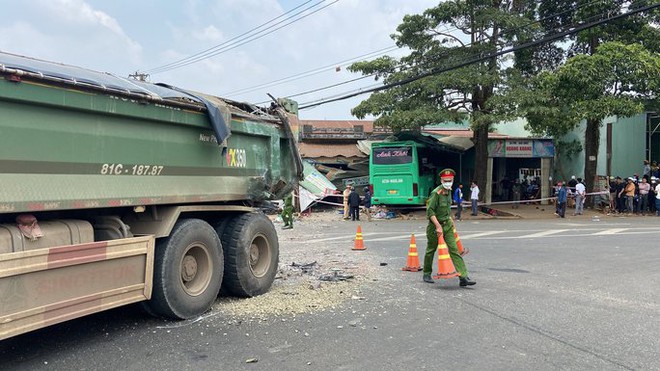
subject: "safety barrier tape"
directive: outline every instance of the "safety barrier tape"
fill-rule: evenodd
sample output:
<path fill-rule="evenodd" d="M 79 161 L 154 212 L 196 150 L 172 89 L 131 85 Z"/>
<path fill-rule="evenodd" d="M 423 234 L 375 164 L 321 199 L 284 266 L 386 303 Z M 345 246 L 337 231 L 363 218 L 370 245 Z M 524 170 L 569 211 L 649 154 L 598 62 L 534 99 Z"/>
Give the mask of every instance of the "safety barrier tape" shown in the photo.
<path fill-rule="evenodd" d="M 534 203 L 549 200 L 553 200 L 558 197 L 546 197 L 544 198 L 529 199 L 514 201 L 503 201 L 487 203 L 478 203 L 479 206 L 502 205 L 512 204 L 527 203 Z M 343 204 L 319 200 L 314 201 L 314 203 L 318 203 L 330 205 L 334 206 L 343 207 Z M 609 196 L 609 191 L 602 191 L 598 192 L 593 192 L 585 194 L 585 196 L 591 196 L 608 194 Z M 409 207 L 406 209 L 426 209 L 426 206 L 418 206 L 416 207 Z M 463 204 L 469 206 L 471 205 L 469 201 L 464 201 Z"/>

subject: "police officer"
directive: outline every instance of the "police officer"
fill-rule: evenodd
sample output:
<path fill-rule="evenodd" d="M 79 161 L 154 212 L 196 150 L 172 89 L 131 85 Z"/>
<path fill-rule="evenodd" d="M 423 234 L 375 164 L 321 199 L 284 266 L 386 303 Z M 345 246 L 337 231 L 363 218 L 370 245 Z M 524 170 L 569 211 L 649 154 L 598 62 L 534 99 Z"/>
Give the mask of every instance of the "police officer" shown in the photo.
<path fill-rule="evenodd" d="M 470 286 L 477 283 L 469 279 L 467 270 L 464 262 L 458 251 L 458 249 L 453 231 L 453 223 L 451 219 L 451 210 L 452 198 L 451 191 L 454 179 L 455 172 L 451 169 L 443 169 L 440 174 L 441 185 L 432 191 L 428 204 L 427 211 L 427 217 L 429 220 L 426 231 L 427 241 L 426 253 L 424 258 L 423 281 L 429 283 L 434 282 L 431 276 L 433 259 L 438 247 L 438 234 L 443 235 L 452 261 L 455 268 L 459 274 L 460 286 Z"/>
<path fill-rule="evenodd" d="M 284 223 L 283 229 L 293 229 L 293 200 L 292 193 L 289 193 L 284 199 L 284 205 L 282 210 L 281 217 Z"/>

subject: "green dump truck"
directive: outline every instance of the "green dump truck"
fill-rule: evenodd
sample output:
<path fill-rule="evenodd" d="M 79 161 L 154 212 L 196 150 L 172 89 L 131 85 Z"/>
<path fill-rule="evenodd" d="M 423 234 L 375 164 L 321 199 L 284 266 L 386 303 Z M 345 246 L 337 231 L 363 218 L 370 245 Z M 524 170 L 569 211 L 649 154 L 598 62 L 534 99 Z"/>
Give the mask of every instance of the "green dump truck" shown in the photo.
<path fill-rule="evenodd" d="M 182 320 L 200 315 L 210 308 L 220 292 L 248 298 L 268 291 L 277 272 L 279 252 L 277 234 L 270 220 L 260 211 L 269 199 L 278 199 L 295 188 L 303 170 L 291 128 L 298 120 L 282 106 L 296 106 L 288 102 L 261 108 L 169 86 L 125 79 L 109 74 L 0 52 L 0 339 L 122 305 L 139 302 L 153 315 Z"/>

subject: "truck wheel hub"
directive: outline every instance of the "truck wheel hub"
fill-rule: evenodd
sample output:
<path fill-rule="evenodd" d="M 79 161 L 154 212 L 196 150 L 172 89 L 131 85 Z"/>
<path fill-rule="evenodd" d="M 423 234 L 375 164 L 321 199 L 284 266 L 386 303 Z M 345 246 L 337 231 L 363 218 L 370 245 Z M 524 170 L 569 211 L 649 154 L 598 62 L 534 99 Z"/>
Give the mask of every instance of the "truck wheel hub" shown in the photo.
<path fill-rule="evenodd" d="M 254 266 L 259 260 L 260 253 L 259 251 L 259 247 L 255 244 L 254 243 L 251 245 L 250 252 L 250 262 L 251 266 Z"/>
<path fill-rule="evenodd" d="M 183 264 L 182 274 L 182 278 L 184 282 L 189 282 L 194 279 L 197 273 L 198 268 L 196 259 L 189 255 L 184 257 Z"/>

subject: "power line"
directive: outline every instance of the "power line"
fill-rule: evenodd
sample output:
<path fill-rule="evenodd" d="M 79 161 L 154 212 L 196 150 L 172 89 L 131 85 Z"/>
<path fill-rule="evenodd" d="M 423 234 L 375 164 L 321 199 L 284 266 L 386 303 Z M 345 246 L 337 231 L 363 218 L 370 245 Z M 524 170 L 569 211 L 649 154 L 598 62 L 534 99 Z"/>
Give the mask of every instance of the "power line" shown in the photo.
<path fill-rule="evenodd" d="M 335 68 L 339 66 L 343 66 L 348 65 L 348 62 L 364 58 L 369 55 L 376 56 L 385 54 L 389 51 L 393 51 L 400 48 L 396 45 L 391 47 L 385 48 L 374 52 L 359 56 L 322 67 L 297 74 L 262 84 L 222 94 L 222 96 L 232 96 L 241 95 L 262 89 L 268 87 L 276 86 L 284 83 L 298 80 L 303 78 L 312 76 L 326 71 L 330 68 Z M 323 90 L 341 85 L 361 79 L 359 78 L 332 85 L 327 87 L 317 89 L 311 92 Z M 459 29 L 457 28 L 449 28 L 448 26 L 444 32 L 449 33 Z M 303 92 L 286 97 L 293 97 L 295 96 L 304 95 Z M 257 104 L 268 103 L 270 100 L 260 103 L 254 103 Z M 363 77 L 369 77 L 376 74 L 371 74 L 370 75 L 366 75 Z"/>
<path fill-rule="evenodd" d="M 595 27 L 602 24 L 627 17 L 634 14 L 651 10 L 660 6 L 660 4 L 654 4 L 633 10 L 601 20 L 581 25 L 569 30 L 545 37 L 539 40 L 526 43 L 484 56 L 472 59 L 446 68 L 438 69 L 433 69 L 428 72 L 393 83 L 383 85 L 358 92 L 343 95 L 339 97 L 306 103 L 298 107 L 302 109 L 310 108 L 329 103 L 347 99 L 360 95 L 368 93 L 376 92 L 411 83 L 420 79 L 441 73 L 450 71 L 481 62 L 506 54 L 542 44 L 591 28 Z"/>
<path fill-rule="evenodd" d="M 525 28 L 537 23 L 543 22 L 545 20 L 562 15 L 566 13 L 575 11 L 583 7 L 589 6 L 604 0 L 593 0 L 576 6 L 570 9 L 549 15 L 540 19 L 532 21 L 526 24 L 502 30 L 501 33 L 509 33 L 519 29 Z M 377 73 L 371 73 L 373 74 L 366 75 L 361 78 L 353 79 L 339 83 L 334 84 L 324 87 L 318 88 L 301 93 L 298 93 L 286 96 L 286 98 L 290 98 L 324 90 L 325 90 L 348 83 L 357 81 L 363 78 L 374 76 Z M 459 29 L 457 28 L 451 28 L 447 25 L 442 32 L 446 34 Z M 434 62 L 443 55 L 439 55 L 429 62 Z M 360 91 L 368 87 L 362 87 L 351 91 Z M 416 66 L 409 66 L 409 68 L 404 68 L 399 71 L 401 72 Z M 257 105 L 271 102 L 266 100 L 265 102 L 255 103 Z M 463 45 L 464 47 L 472 45 L 472 43 Z M 325 97 L 321 99 L 321 101 L 332 97 Z M 368 86 L 370 87 L 374 85 L 373 84 Z M 274 86 L 273 84 L 268 86 Z M 268 87 L 267 85 L 262 87 Z"/>
<path fill-rule="evenodd" d="M 331 89 L 331 88 L 343 85 L 357 81 L 374 76 L 376 74 L 369 74 L 360 77 L 345 81 L 331 85 L 314 89 L 299 93 L 285 96 L 285 98 L 291 98 L 299 96 L 305 95 L 324 90 Z M 265 104 L 271 102 L 270 100 L 256 103 L 253 105 L 260 105 Z"/>
<path fill-rule="evenodd" d="M 271 19 L 264 23 L 245 32 L 226 41 L 222 43 L 182 59 L 163 65 L 156 67 L 146 71 L 147 72 L 155 71 L 167 68 L 180 63 L 185 62 L 199 56 L 202 56 L 209 52 L 211 52 L 220 47 L 225 45 L 250 33 L 257 30 L 282 17 L 300 8 L 315 0 L 308 0 L 300 5 L 276 17 Z"/>
<path fill-rule="evenodd" d="M 351 62 L 360 59 L 374 57 L 398 49 L 396 45 L 381 49 L 352 58 L 330 64 L 286 77 L 275 80 L 270 82 L 249 87 L 221 94 L 221 96 L 232 96 L 240 95 L 259 90 L 268 87 L 279 85 L 283 83 L 294 81 L 333 69 L 338 67 L 347 65 Z"/>
<path fill-rule="evenodd" d="M 146 71 L 152 74 L 160 73 L 179 68 L 201 61 L 226 52 L 248 43 L 262 38 L 273 33 L 278 30 L 299 21 L 320 11 L 338 2 L 340 0 L 335 0 L 329 4 L 305 14 L 304 13 L 321 4 L 327 0 L 322 0 L 298 12 L 251 35 L 247 35 L 252 31 L 260 28 L 276 19 L 281 18 L 284 14 L 271 20 L 256 28 L 241 35 L 237 36 L 226 42 L 222 43 L 204 51 L 178 61 Z M 294 9 L 301 8 L 302 5 Z M 302 16 L 294 18 L 302 14 Z"/>

